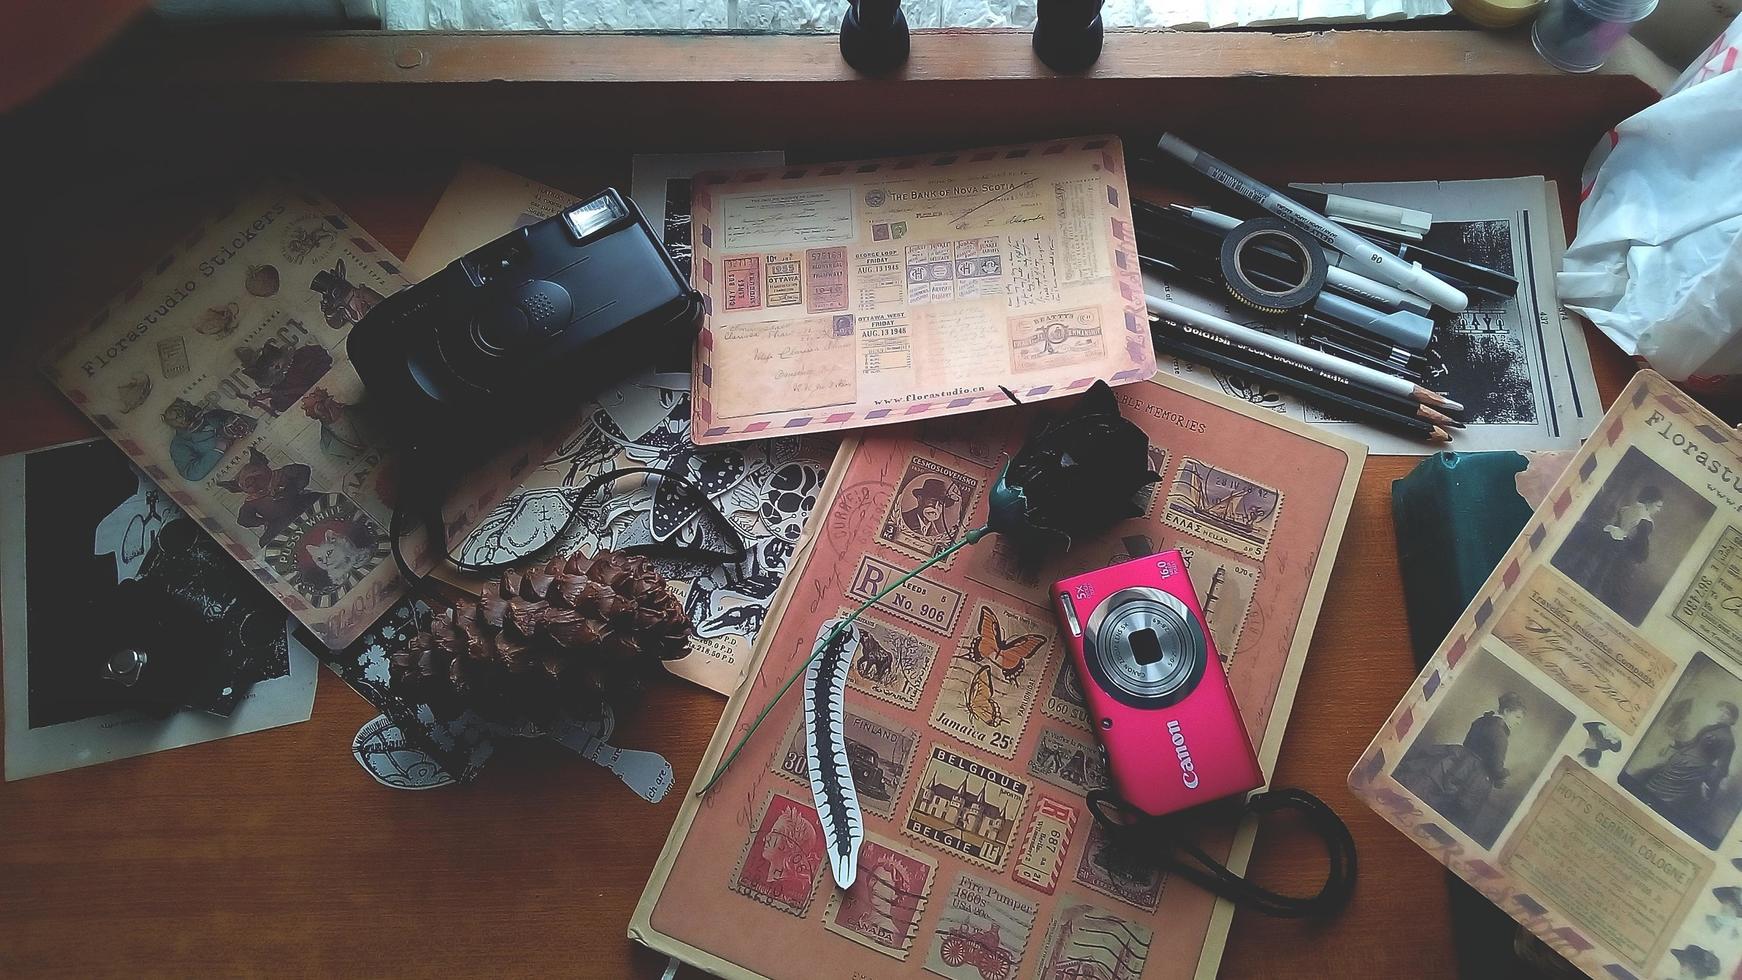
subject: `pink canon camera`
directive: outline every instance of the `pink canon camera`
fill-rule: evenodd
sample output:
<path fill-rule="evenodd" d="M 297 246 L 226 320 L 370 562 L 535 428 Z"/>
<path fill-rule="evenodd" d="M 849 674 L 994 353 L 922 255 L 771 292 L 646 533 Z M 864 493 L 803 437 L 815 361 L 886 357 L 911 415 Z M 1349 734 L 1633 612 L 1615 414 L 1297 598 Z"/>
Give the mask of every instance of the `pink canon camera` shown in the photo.
<path fill-rule="evenodd" d="M 1128 803 L 1154 816 L 1174 812 L 1262 786 L 1264 779 L 1178 550 L 1171 550 L 1059 581 L 1053 587 L 1055 603 L 1085 695 L 1088 713 L 1102 741 L 1116 790 Z"/>

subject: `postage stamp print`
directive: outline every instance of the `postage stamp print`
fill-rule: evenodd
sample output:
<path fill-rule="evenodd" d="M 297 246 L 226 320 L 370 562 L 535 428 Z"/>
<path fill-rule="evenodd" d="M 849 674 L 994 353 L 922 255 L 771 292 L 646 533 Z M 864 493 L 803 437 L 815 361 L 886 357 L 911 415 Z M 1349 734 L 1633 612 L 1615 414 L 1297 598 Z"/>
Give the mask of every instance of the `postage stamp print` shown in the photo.
<path fill-rule="evenodd" d="M 1100 310 L 1096 306 L 1056 313 L 1034 314 L 1007 318 L 1007 329 L 1012 371 L 1019 373 L 1053 369 L 1097 360 L 1104 355 L 1104 347 Z"/>
<path fill-rule="evenodd" d="M 952 635 L 965 598 L 965 594 L 923 575 L 912 575 L 896 590 L 876 603 L 876 607 L 904 620 L 946 636 Z M 909 570 L 868 554 L 862 556 L 847 590 L 849 598 L 865 601 L 875 598 L 890 583 L 905 576 Z"/>
<path fill-rule="evenodd" d="M 851 889 L 836 889 L 824 916 L 825 928 L 862 945 L 899 960 L 906 960 L 919 930 L 919 923 L 935 878 L 936 862 L 911 850 L 868 834 L 860 851 L 857 877 Z"/>
<path fill-rule="evenodd" d="M 814 806 L 772 791 L 764 803 L 752 834 L 738 860 L 730 883 L 733 891 L 802 918 L 810 905 L 825 862 L 825 846 L 822 831 Z"/>
<path fill-rule="evenodd" d="M 939 652 L 937 644 L 865 614 L 854 622 L 861 642 L 849 671 L 849 686 L 877 698 L 910 710 L 916 708 Z M 845 616 L 850 611 L 843 607 L 838 615 Z"/>
<path fill-rule="evenodd" d="M 1030 789 L 1030 784 L 936 743 L 932 745 L 905 820 L 905 833 L 943 850 L 1001 872 L 1007 862 Z"/>
<path fill-rule="evenodd" d="M 1055 891 L 1078 817 L 1073 807 L 1044 795 L 1037 796 L 1035 810 L 1022 843 L 1013 873 L 1017 880 L 1049 895 Z"/>
<path fill-rule="evenodd" d="M 771 309 L 787 306 L 796 306 L 803 301 L 803 284 L 801 276 L 801 260 L 799 252 L 780 252 L 764 254 L 765 282 L 764 295 L 767 307 Z"/>
<path fill-rule="evenodd" d="M 968 620 L 969 629 L 951 658 L 929 721 L 934 728 L 1006 759 L 1013 758 L 1035 702 L 1055 645 L 1053 628 L 1032 616 L 990 603 L 979 602 Z"/>
<path fill-rule="evenodd" d="M 1083 797 L 1091 790 L 1105 788 L 1111 783 L 1100 748 L 1090 740 L 1047 729 L 1042 729 L 1027 766 L 1030 775 Z"/>
<path fill-rule="evenodd" d="M 1087 731 L 1092 731 L 1088 717 L 1085 697 L 1080 686 L 1080 680 L 1073 659 L 1068 656 L 1060 656 L 1043 706 L 1043 713 L 1054 719 Z"/>
<path fill-rule="evenodd" d="M 1075 874 L 1076 881 L 1098 892 L 1148 912 L 1155 911 L 1167 877 L 1158 869 L 1146 867 L 1142 861 L 1122 850 L 1106 838 L 1098 822 L 1092 820 L 1088 822 L 1086 843 Z"/>
<path fill-rule="evenodd" d="M 886 512 L 878 539 L 899 551 L 920 559 L 930 558 L 954 543 L 962 533 L 980 483 L 978 479 L 957 471 L 925 457 L 913 456 L 908 461 Z"/>
<path fill-rule="evenodd" d="M 724 270 L 725 306 L 726 311 L 754 310 L 763 308 L 761 262 L 761 255 L 726 256 L 723 263 Z"/>
<path fill-rule="evenodd" d="M 1058 904 L 1044 938 L 1036 977 L 1093 977 L 1099 980 L 1139 980 L 1144 970 L 1154 937 L 1153 930 L 1122 915 L 1068 896 Z"/>
<path fill-rule="evenodd" d="M 1261 573 L 1261 566 L 1202 548 L 1181 546 L 1180 550 L 1185 561 L 1201 608 L 1207 621 L 1225 673 L 1229 670 L 1235 656 Z"/>
<path fill-rule="evenodd" d="M 968 872 L 961 873 L 951 889 L 929 945 L 924 969 L 949 980 L 992 980 L 1014 977 L 1032 934 L 1039 908 L 1038 904 Z"/>
<path fill-rule="evenodd" d="M 843 245 L 808 249 L 805 253 L 805 292 L 807 312 L 814 314 L 842 311 L 848 309 L 848 291 L 847 250 Z"/>
<path fill-rule="evenodd" d="M 892 819 L 917 750 L 918 738 L 915 730 L 894 723 L 849 704 L 844 709 L 845 740 L 850 768 L 859 800 L 864 811 Z M 774 761 L 773 770 L 808 788 L 810 784 L 803 717 L 801 712 L 791 727 L 785 746 Z"/>
<path fill-rule="evenodd" d="M 1159 481 L 1147 485 L 1139 490 L 1138 497 L 1145 517 L 1152 517 L 1156 503 L 1161 497 L 1161 489 L 1168 477 L 1168 463 L 1170 456 L 1169 450 L 1152 444 L 1147 451 L 1149 468 L 1160 477 Z"/>
<path fill-rule="evenodd" d="M 1282 504 L 1282 495 L 1276 490 L 1187 456 L 1183 459 L 1168 491 L 1163 519 L 1166 524 L 1202 540 L 1221 546 L 1252 559 L 1261 561 L 1266 554 Z"/>

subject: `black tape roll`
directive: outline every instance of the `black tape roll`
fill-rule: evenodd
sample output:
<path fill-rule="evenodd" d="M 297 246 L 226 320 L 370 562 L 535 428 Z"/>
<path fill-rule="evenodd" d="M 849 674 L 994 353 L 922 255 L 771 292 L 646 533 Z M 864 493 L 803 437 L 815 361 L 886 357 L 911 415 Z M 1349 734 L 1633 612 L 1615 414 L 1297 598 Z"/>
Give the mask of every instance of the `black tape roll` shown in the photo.
<path fill-rule="evenodd" d="M 1325 286 L 1329 263 L 1321 246 L 1281 219 L 1269 216 L 1243 221 L 1225 235 L 1220 251 L 1220 268 L 1228 290 L 1244 304 L 1263 311 L 1281 313 L 1298 310 L 1312 303 Z M 1277 247 L 1291 256 L 1300 264 L 1301 280 L 1291 285 L 1272 276 L 1252 273 L 1247 267 L 1246 254 L 1250 248 L 1266 245 Z"/>

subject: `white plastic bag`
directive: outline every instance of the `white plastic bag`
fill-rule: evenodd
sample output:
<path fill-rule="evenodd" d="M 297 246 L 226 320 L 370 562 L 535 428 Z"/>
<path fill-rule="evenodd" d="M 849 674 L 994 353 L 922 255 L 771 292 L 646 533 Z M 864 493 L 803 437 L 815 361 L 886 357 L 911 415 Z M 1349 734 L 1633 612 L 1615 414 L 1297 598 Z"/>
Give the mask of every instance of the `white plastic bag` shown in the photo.
<path fill-rule="evenodd" d="M 1567 250 L 1556 284 L 1563 304 L 1589 319 L 1623 349 L 1674 380 L 1711 384 L 1742 373 L 1742 71 L 1738 51 L 1742 41 L 1742 16 L 1680 77 L 1663 100 L 1622 122 L 1593 153 L 1585 168 L 1577 236 Z"/>

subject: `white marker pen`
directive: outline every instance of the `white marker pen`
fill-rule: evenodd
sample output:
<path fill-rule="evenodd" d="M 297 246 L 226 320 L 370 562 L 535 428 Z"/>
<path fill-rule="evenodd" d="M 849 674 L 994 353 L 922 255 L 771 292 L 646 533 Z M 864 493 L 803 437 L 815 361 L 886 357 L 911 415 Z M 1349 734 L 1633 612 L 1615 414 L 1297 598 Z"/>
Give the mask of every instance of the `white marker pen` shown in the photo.
<path fill-rule="evenodd" d="M 1362 272 L 1417 294 L 1454 313 L 1464 311 L 1469 303 L 1465 294 L 1415 265 L 1408 263 L 1263 184 L 1170 134 L 1165 134 L 1157 143 L 1159 149 L 1300 229 L 1325 245 L 1357 260 Z"/>

